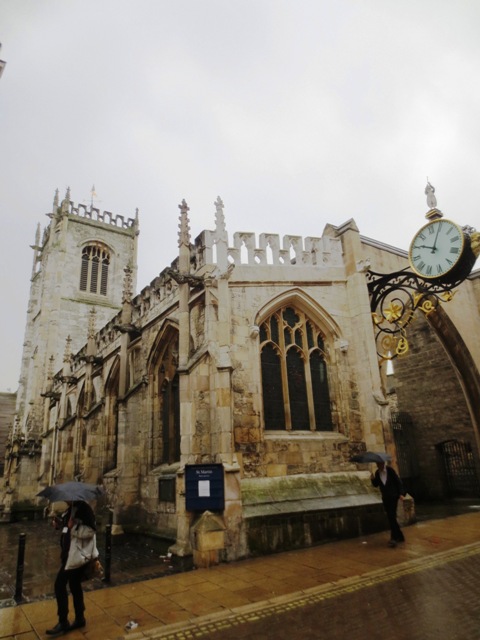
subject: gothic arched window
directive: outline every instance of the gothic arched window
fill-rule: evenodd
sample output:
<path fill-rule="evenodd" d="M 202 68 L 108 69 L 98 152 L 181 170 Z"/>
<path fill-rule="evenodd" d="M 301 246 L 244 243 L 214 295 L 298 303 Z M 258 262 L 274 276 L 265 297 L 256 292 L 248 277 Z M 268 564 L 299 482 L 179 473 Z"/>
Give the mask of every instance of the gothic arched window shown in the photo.
<path fill-rule="evenodd" d="M 260 325 L 260 337 L 262 384 L 265 430 L 294 430 L 329 431 L 333 430 L 330 404 L 327 369 L 325 358 L 324 336 L 318 327 L 302 312 L 292 307 L 286 307 L 275 312 Z"/>
<path fill-rule="evenodd" d="M 155 360 L 155 381 L 154 409 L 151 454 L 152 465 L 171 464 L 180 460 L 180 409 L 178 365 L 178 332 L 172 329 L 166 331 L 162 338 Z"/>
<path fill-rule="evenodd" d="M 80 281 L 80 290 L 96 294 L 107 295 L 108 273 L 110 258 L 110 254 L 107 248 L 103 245 L 99 243 L 93 243 L 84 247 L 82 251 Z"/>

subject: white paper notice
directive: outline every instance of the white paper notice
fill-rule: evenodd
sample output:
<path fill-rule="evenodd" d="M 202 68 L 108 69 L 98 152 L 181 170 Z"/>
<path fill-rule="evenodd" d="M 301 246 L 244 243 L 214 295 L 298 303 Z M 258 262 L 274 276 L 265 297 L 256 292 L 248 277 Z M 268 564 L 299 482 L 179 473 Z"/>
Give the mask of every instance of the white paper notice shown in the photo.
<path fill-rule="evenodd" d="M 210 481 L 208 480 L 200 480 L 198 483 L 198 493 L 199 497 L 210 497 Z"/>

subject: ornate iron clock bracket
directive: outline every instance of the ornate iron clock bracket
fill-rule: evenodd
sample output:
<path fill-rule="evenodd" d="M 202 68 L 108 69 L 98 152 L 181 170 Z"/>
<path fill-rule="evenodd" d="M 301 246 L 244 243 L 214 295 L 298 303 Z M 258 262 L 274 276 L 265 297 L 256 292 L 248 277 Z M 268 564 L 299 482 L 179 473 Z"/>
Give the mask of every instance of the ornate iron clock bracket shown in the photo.
<path fill-rule="evenodd" d="M 370 303 L 375 332 L 375 338 L 377 351 L 380 361 L 389 360 L 405 354 L 409 348 L 406 332 L 407 327 L 413 320 L 415 311 L 419 309 L 427 315 L 435 310 L 440 303 L 450 301 L 456 293 L 452 290 L 459 285 L 465 279 L 467 274 L 447 284 L 438 282 L 427 281 L 411 271 L 405 269 L 400 271 L 388 274 L 375 273 L 369 270 L 367 274 L 367 284 L 370 296 Z"/>
<path fill-rule="evenodd" d="M 471 272 L 476 260 L 480 253 L 480 234 L 473 227 L 465 226 L 461 228 L 452 221 L 442 220 L 443 214 L 437 207 L 435 189 L 427 179 L 426 193 L 429 210 L 425 216 L 430 221 L 415 234 L 408 255 L 412 271 L 407 268 L 386 275 L 367 270 L 367 279 L 377 352 L 381 362 L 406 354 L 409 348 L 406 336 L 406 329 L 413 319 L 417 309 L 421 310 L 427 315 L 435 310 L 441 303 L 451 301 L 455 293 L 453 290 L 465 280 Z"/>

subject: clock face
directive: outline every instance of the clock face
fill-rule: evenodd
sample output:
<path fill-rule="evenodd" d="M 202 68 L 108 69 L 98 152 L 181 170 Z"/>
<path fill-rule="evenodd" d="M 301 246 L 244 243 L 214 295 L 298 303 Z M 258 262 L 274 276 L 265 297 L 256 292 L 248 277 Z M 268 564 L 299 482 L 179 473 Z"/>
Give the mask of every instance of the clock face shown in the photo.
<path fill-rule="evenodd" d="M 437 219 L 427 224 L 417 232 L 410 246 L 409 258 L 412 269 L 419 275 L 426 278 L 441 278 L 450 272 L 459 262 L 463 253 L 465 241 L 463 231 L 457 224 L 445 219 Z"/>

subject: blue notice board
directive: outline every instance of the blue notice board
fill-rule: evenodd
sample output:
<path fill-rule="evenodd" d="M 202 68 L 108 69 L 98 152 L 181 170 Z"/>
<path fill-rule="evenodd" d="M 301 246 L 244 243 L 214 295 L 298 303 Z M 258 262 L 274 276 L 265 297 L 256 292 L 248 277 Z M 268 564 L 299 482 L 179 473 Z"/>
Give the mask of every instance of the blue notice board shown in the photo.
<path fill-rule="evenodd" d="M 222 464 L 200 464 L 196 465 L 185 465 L 186 511 L 223 511 L 225 503 L 224 492 L 224 470 Z"/>

